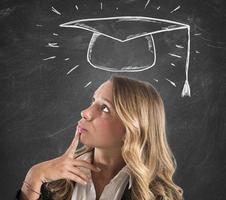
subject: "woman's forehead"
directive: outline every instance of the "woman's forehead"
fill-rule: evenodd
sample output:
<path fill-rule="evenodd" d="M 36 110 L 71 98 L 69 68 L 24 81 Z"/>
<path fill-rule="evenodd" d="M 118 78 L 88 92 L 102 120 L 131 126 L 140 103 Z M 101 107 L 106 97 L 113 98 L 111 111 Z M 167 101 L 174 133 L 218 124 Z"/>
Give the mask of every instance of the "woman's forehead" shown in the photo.
<path fill-rule="evenodd" d="M 96 96 L 100 95 L 106 97 L 112 98 L 112 83 L 109 81 L 107 81 L 105 82 L 98 87 L 94 93 L 93 97 L 94 96 Z"/>

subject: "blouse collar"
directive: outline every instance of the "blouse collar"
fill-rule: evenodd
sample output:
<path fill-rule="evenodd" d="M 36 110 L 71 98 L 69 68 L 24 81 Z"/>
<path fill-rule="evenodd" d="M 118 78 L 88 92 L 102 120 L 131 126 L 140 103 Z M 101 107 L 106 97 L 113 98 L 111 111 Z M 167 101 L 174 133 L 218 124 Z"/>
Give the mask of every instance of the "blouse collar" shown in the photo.
<path fill-rule="evenodd" d="M 132 180 L 131 171 L 128 166 L 127 163 L 117 174 L 111 181 L 113 181 L 117 178 L 127 176 L 129 176 L 129 184 L 128 188 L 129 190 L 132 186 Z M 87 152 L 78 157 L 80 159 L 85 160 L 91 163 L 92 161 L 93 151 L 89 151 L 91 152 Z M 85 168 L 87 169 L 85 170 L 88 170 L 88 173 L 91 173 L 90 169 Z M 83 169 L 84 171 L 84 168 Z"/>

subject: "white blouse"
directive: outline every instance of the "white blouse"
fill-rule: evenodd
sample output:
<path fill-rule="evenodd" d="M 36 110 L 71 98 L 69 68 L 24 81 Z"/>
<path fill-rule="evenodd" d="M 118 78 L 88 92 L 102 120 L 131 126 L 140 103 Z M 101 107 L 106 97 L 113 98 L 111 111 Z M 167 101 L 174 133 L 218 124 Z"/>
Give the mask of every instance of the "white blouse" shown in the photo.
<path fill-rule="evenodd" d="M 99 199 L 100 200 L 119 200 L 121 199 L 127 184 L 128 184 L 129 181 L 129 186 L 128 188 L 130 189 L 132 185 L 132 180 L 129 168 L 125 165 L 111 180 L 104 188 Z M 76 183 L 73 192 L 71 200 L 96 200 L 96 193 L 93 181 L 91 179 L 91 181 L 86 184 L 88 185 L 83 185 L 79 183 Z M 80 159 L 85 160 L 91 163 L 92 151 L 86 153 L 82 155 L 78 158 L 76 159 Z M 91 178 L 91 170 L 83 167 L 79 167 L 84 173 L 89 174 Z"/>

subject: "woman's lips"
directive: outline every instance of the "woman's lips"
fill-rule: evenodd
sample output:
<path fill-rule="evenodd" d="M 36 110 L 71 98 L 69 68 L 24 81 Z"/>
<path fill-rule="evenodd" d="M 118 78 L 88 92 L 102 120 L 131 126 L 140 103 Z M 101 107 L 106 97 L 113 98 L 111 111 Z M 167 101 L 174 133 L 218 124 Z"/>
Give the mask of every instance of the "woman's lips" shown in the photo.
<path fill-rule="evenodd" d="M 79 125 L 78 126 L 78 131 L 81 132 L 87 132 L 87 130 L 83 128 Z"/>

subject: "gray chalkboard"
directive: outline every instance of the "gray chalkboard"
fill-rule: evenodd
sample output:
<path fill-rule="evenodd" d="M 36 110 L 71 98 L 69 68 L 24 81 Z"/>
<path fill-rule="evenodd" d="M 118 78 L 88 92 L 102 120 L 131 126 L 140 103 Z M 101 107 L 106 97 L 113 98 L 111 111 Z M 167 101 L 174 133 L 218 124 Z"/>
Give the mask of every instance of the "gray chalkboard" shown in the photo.
<path fill-rule="evenodd" d="M 12 199 L 16 190 L 20 188 L 27 172 L 31 166 L 39 162 L 53 158 L 62 154 L 70 143 L 73 137 L 76 123 L 80 118 L 80 111 L 89 105 L 91 96 L 97 87 L 115 73 L 132 77 L 152 83 L 160 93 L 165 103 L 167 119 L 167 131 L 169 142 L 177 160 L 178 166 L 174 179 L 184 190 L 185 199 L 200 200 L 226 200 L 225 189 L 225 164 L 226 119 L 225 115 L 226 67 L 226 45 L 225 8 L 223 0 L 209 0 L 205 1 L 191 0 L 172 0 L 168 1 L 158 0 L 149 1 L 137 0 L 108 1 L 68 0 L 2 0 L 0 4 L 0 131 L 1 165 L 0 198 Z M 190 29 L 189 69 L 187 69 L 190 91 L 190 95 L 181 96 L 186 78 L 186 64 L 188 53 L 188 32 L 184 29 L 159 33 L 153 35 L 156 51 L 156 61 L 150 69 L 139 71 L 109 71 L 94 67 L 104 65 L 115 66 L 109 54 L 103 59 L 102 54 L 104 50 L 100 44 L 91 64 L 87 59 L 87 51 L 94 32 L 79 28 L 67 28 L 59 25 L 75 20 L 114 17 L 120 16 L 140 16 L 150 18 L 169 20 L 187 25 Z M 144 59 L 145 50 L 136 43 L 131 44 L 130 51 L 126 59 L 121 58 L 117 53 L 113 55 L 119 57 L 115 65 L 120 66 L 120 61 L 125 65 L 138 62 L 142 65 L 147 65 L 154 61 L 154 54 L 153 43 L 148 43 L 153 55 Z M 165 30 L 170 27 L 178 27 L 173 24 L 159 27 L 158 22 L 156 26 L 136 25 L 128 36 L 144 33 L 148 31 Z M 95 24 L 95 28 L 115 37 L 119 37 L 117 30 L 105 29 L 107 24 Z M 128 51 L 127 47 L 123 47 L 121 55 Z M 146 37 L 147 42 L 153 39 Z"/>

